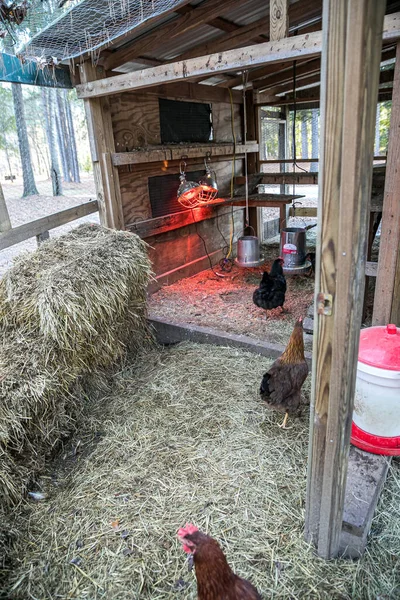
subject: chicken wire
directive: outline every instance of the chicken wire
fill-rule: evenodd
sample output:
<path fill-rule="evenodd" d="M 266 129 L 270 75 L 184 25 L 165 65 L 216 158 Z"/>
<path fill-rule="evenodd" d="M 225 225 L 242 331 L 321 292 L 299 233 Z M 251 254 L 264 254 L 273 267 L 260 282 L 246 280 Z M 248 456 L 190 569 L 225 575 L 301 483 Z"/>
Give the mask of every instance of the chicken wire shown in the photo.
<path fill-rule="evenodd" d="M 8 46 L 13 46 L 13 52 L 32 58 L 55 62 L 75 58 L 87 52 L 94 52 L 148 20 L 186 4 L 183 0 L 24 0 L 19 2 L 14 0 L 14 5 L 21 6 L 23 17 L 18 19 L 18 23 L 6 21 L 0 18 L 0 37 L 5 37 Z"/>

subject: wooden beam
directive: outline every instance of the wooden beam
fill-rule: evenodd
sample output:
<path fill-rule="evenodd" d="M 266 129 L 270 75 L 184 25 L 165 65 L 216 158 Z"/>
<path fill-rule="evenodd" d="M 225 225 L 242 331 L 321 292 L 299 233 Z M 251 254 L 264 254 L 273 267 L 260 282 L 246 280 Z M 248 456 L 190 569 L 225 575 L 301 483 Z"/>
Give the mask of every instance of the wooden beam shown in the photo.
<path fill-rule="evenodd" d="M 11 229 L 11 223 L 4 195 L 3 190 L 1 183 L 0 184 L 0 232 L 3 232 L 8 230 Z"/>
<path fill-rule="evenodd" d="M 151 149 L 131 152 L 112 153 L 112 161 L 114 166 L 119 166 L 133 164 L 139 164 L 151 162 L 160 162 L 178 160 L 184 155 L 188 158 L 192 158 L 205 157 L 208 152 L 211 157 L 216 156 L 225 156 L 230 157 L 234 154 L 241 154 L 245 152 L 258 152 L 258 145 L 255 141 L 247 144 L 238 144 L 235 146 L 229 143 L 225 144 L 209 144 L 194 146 L 176 145 L 155 147 Z"/>
<path fill-rule="evenodd" d="M 85 83 L 77 86 L 78 97 L 83 99 L 109 95 L 135 89 L 142 89 L 173 81 L 181 81 L 189 78 L 210 75 L 260 66 L 265 64 L 296 60 L 302 58 L 317 56 L 321 53 L 322 43 L 322 31 L 285 38 L 277 42 L 267 42 L 241 49 L 233 50 L 173 63 L 156 67 Z M 386 41 L 400 39 L 400 16 L 398 12 L 385 17 L 383 37 Z M 225 10 L 229 1 L 225 0 Z M 212 4 L 215 0 L 209 0 Z M 161 28 L 157 28 L 158 34 Z"/>
<path fill-rule="evenodd" d="M 384 194 L 378 267 L 378 273 L 376 282 L 372 321 L 372 325 L 385 325 L 391 322 L 393 300 L 400 243 L 400 171 L 399 167 L 400 145 L 400 41 L 397 45 L 397 52 L 392 100 L 392 106 L 388 145 Z"/>
<path fill-rule="evenodd" d="M 30 238 L 42 235 L 47 231 L 55 228 L 80 218 L 98 211 L 98 206 L 97 199 L 39 219 L 8 230 L 0 233 L 0 251 Z"/>
<path fill-rule="evenodd" d="M 270 0 L 270 41 L 277 41 L 288 36 L 289 30 L 288 1 L 289 0 Z"/>
<path fill-rule="evenodd" d="M 209 42 L 200 44 L 180 54 L 172 61 L 167 62 L 173 62 L 185 60 L 199 56 L 203 56 L 208 54 L 225 51 L 233 48 L 245 46 L 266 31 L 268 26 L 269 20 L 268 16 L 260 19 L 246 26 L 237 27 L 235 31 L 227 35 L 222 36 Z M 261 41 L 265 41 L 265 38 L 261 38 Z"/>
<path fill-rule="evenodd" d="M 285 83 L 293 81 L 293 65 L 268 77 L 262 79 L 253 84 L 253 90 L 262 91 Z M 305 61 L 298 65 L 296 63 L 296 77 L 308 76 L 320 71 L 321 63 L 320 57 L 309 61 Z"/>
<path fill-rule="evenodd" d="M 140 55 L 145 55 L 160 47 L 165 43 L 165 38 L 170 41 L 183 34 L 187 33 L 219 16 L 223 12 L 225 12 L 236 5 L 238 0 L 205 0 L 201 5 L 194 7 L 186 14 L 181 15 L 160 25 L 154 29 L 144 34 L 139 38 L 134 40 L 126 46 L 117 50 L 105 60 L 105 70 L 111 70 L 127 62 Z"/>
<path fill-rule="evenodd" d="M 186 226 L 208 219 L 215 218 L 217 214 L 220 217 L 227 214 L 231 214 L 231 208 L 227 209 L 226 207 L 220 211 L 222 205 L 197 207 L 192 210 L 185 211 L 160 217 L 129 224 L 125 227 L 129 231 L 138 234 L 141 238 L 146 238 L 157 235 Z M 242 210 L 240 207 L 236 210 Z"/>
<path fill-rule="evenodd" d="M 112 164 L 110 154 L 115 151 L 115 147 L 109 100 L 105 98 L 86 99 L 84 102 L 93 167 L 93 171 L 99 208 L 100 221 L 102 225 L 116 229 L 124 229 L 123 214 L 118 171 Z M 98 72 L 91 62 L 86 62 L 80 65 L 81 82 L 87 83 L 96 80 Z"/>
<path fill-rule="evenodd" d="M 202 102 L 218 102 L 230 104 L 231 100 L 229 90 L 218 86 L 207 85 L 185 81 L 177 83 L 170 83 L 149 88 L 146 93 L 155 94 L 160 97 L 164 97 L 178 99 L 189 99 Z M 233 104 L 243 104 L 243 99 L 242 92 L 237 90 L 231 90 Z"/>
<path fill-rule="evenodd" d="M 318 233 L 315 306 L 319 306 L 319 293 L 323 294 L 329 309 L 329 293 L 332 299 L 332 314 L 316 313 L 314 323 L 317 341 L 314 345 L 309 463 L 308 472 L 306 515 L 306 538 L 317 543 L 319 556 L 330 559 L 338 554 L 342 523 L 359 338 L 365 277 L 365 245 L 370 201 L 375 117 L 378 91 L 381 36 L 385 5 L 374 0 L 324 0 L 324 53 L 322 59 L 323 128 L 322 135 L 319 214 L 321 223 Z"/>
<path fill-rule="evenodd" d="M 256 67 L 264 64 L 280 62 L 284 60 L 293 60 L 298 58 L 318 55 L 321 51 L 321 31 L 303 36 L 295 36 L 272 43 L 268 42 L 236 50 L 231 50 L 212 55 L 195 58 L 112 77 L 79 85 L 76 89 L 79 98 L 92 98 L 135 89 L 143 89 L 164 83 L 181 81 L 193 77 L 203 76 Z"/>
<path fill-rule="evenodd" d="M 258 173 L 258 184 L 293 184 L 314 185 L 318 184 L 318 172 L 308 172 L 282 173 Z M 245 183 L 245 176 L 237 176 L 235 179 L 235 184 L 242 185 Z"/>
<path fill-rule="evenodd" d="M 286 94 L 293 91 L 293 81 L 288 80 L 284 83 L 271 88 L 264 92 L 255 93 L 255 97 L 257 104 L 264 102 L 267 106 L 269 101 L 279 101 L 278 95 Z M 298 78 L 296 76 L 296 87 L 297 91 L 307 86 L 316 85 L 320 85 L 320 74 L 318 70 L 312 74 L 303 75 Z"/>

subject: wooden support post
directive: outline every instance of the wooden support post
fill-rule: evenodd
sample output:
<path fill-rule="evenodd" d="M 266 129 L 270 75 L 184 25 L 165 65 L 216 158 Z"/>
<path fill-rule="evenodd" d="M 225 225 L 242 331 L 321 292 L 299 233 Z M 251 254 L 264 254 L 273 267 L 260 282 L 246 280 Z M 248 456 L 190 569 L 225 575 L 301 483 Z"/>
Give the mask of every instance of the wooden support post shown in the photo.
<path fill-rule="evenodd" d="M 288 37 L 289 21 L 288 16 L 288 0 L 271 0 L 270 5 L 270 41 L 277 41 L 283 38 Z"/>
<path fill-rule="evenodd" d="M 110 105 L 107 98 L 95 98 L 84 101 L 89 135 L 89 140 L 93 165 L 93 170 L 96 187 L 101 225 L 116 229 L 124 229 L 124 223 L 120 190 L 118 169 L 112 163 L 110 154 L 115 152 L 115 147 L 110 110 Z M 80 76 L 83 83 L 94 81 L 98 78 L 97 69 L 89 62 L 84 62 L 80 67 Z"/>
<path fill-rule="evenodd" d="M 246 101 L 244 105 L 244 110 L 246 110 L 246 117 L 247 127 L 246 136 L 247 140 L 258 141 L 258 107 L 254 106 L 252 93 L 246 93 Z M 262 224 L 262 209 L 251 207 L 249 209 L 249 224 L 254 230 L 254 234 L 259 237 L 261 236 L 261 232 L 260 228 Z M 253 152 L 251 153 L 247 153 L 247 170 L 248 176 L 258 172 L 259 170 L 258 162 L 259 156 L 258 152 Z"/>
<path fill-rule="evenodd" d="M 400 42 L 398 42 L 396 52 L 396 62 L 395 66 L 391 116 L 387 157 L 381 232 L 378 266 L 378 272 L 376 284 L 372 323 L 374 325 L 385 325 L 392 321 L 399 325 L 399 308 L 400 298 L 397 291 L 397 298 L 395 293 L 396 287 L 396 271 L 399 277 L 398 272 L 400 268 L 398 257 L 400 246 L 400 170 L 399 166 L 400 146 Z"/>
<path fill-rule="evenodd" d="M 316 339 L 314 350 L 306 513 L 306 538 L 317 544 L 319 555 L 327 559 L 338 555 L 342 525 L 353 402 L 364 285 L 367 227 L 371 189 L 375 117 L 378 92 L 380 55 L 385 2 L 377 3 L 373 0 L 325 0 L 323 12 L 322 103 L 323 129 L 322 134 L 319 217 L 314 332 Z"/>
<path fill-rule="evenodd" d="M 8 230 L 11 229 L 11 224 L 9 216 L 2 187 L 0 182 L 0 232 L 3 232 Z"/>

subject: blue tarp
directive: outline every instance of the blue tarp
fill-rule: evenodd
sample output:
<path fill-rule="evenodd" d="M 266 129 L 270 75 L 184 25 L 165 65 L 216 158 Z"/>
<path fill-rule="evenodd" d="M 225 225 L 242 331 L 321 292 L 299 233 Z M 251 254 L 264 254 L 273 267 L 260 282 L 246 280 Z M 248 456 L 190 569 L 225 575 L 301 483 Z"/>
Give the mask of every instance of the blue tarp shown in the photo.
<path fill-rule="evenodd" d="M 47 67 L 41 68 L 36 62 L 27 60 L 23 63 L 15 56 L 8 54 L 0 53 L 0 81 L 4 82 L 36 85 L 44 87 L 67 88 L 73 88 L 68 68 L 62 67 Z"/>

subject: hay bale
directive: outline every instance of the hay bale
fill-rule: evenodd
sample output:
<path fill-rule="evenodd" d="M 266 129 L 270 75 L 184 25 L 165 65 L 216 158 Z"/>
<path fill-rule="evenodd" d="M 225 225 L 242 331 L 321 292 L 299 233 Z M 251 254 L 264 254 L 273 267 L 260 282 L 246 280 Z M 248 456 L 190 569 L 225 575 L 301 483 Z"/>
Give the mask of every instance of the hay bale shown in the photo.
<path fill-rule="evenodd" d="M 20 501 L 29 482 L 39 470 L 62 438 L 70 434 L 73 430 L 89 385 L 92 390 L 102 386 L 103 373 L 123 357 L 127 349 L 137 350 L 152 339 L 147 326 L 146 290 L 152 272 L 145 244 L 137 235 L 85 224 L 64 236 L 44 244 L 35 252 L 22 256 L 0 282 L 0 328 L 2 343 L 0 349 L 1 378 L 0 387 L 0 505 L 10 507 Z"/>

